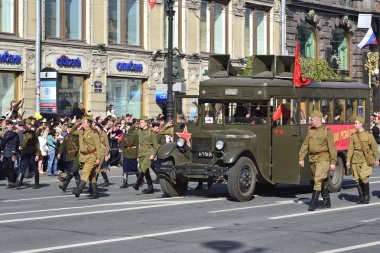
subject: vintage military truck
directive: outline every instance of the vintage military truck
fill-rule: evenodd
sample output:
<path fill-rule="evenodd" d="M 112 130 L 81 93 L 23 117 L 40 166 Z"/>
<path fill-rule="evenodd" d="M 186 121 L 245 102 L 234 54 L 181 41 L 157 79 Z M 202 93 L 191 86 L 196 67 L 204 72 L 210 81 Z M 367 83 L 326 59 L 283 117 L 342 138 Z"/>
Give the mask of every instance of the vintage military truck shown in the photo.
<path fill-rule="evenodd" d="M 350 135 L 354 130 L 354 117 L 364 116 L 369 123 L 369 85 L 350 82 L 331 82 L 313 83 L 303 88 L 295 88 L 292 81 L 293 57 L 285 56 L 255 56 L 252 77 L 239 77 L 231 65 L 228 55 L 210 55 L 209 73 L 210 79 L 200 82 L 199 96 L 176 96 L 174 142 L 166 144 L 159 150 L 158 157 L 163 160 L 159 172 L 161 189 L 167 196 L 180 196 L 188 190 L 188 181 L 221 182 L 226 183 L 231 198 L 238 201 L 246 201 L 252 198 L 257 182 L 272 185 L 279 183 L 290 184 L 299 184 L 303 181 L 310 182 L 312 178 L 307 159 L 305 168 L 298 167 L 298 152 L 308 130 L 309 113 L 314 110 L 320 110 L 324 113 L 323 122 L 333 131 L 338 154 L 337 169 L 331 172 L 328 183 L 330 191 L 339 191 L 344 175 L 349 173 L 345 167 L 346 155 Z"/>

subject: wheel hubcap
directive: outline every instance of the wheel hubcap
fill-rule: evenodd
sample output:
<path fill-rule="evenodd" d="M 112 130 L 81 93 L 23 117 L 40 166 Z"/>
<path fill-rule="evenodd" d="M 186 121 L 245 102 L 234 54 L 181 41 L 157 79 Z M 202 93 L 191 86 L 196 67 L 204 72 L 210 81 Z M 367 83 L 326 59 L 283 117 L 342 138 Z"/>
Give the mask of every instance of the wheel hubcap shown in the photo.
<path fill-rule="evenodd" d="M 252 184 L 252 174 L 248 167 L 243 167 L 241 171 L 239 181 L 239 187 L 242 192 L 248 192 Z"/>

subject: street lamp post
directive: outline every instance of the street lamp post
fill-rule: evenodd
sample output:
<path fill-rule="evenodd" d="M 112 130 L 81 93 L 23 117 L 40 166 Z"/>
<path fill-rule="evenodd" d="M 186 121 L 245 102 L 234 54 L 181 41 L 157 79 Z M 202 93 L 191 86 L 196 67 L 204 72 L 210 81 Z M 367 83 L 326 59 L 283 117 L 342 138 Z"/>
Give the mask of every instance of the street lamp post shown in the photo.
<path fill-rule="evenodd" d="M 167 79 L 168 83 L 167 96 L 167 120 L 173 120 L 174 114 L 173 88 L 172 68 L 173 62 L 173 18 L 175 13 L 174 8 L 174 0 L 167 0 L 167 4 L 168 8 L 167 10 L 168 20 L 168 49 L 167 70 Z"/>

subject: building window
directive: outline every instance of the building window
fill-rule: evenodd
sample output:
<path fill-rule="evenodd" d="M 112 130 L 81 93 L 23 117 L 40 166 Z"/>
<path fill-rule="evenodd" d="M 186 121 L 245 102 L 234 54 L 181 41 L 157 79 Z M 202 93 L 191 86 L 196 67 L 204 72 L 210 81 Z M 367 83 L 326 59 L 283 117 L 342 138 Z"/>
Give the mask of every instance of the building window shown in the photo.
<path fill-rule="evenodd" d="M 201 47 L 201 51 L 204 52 L 218 53 L 222 54 L 226 53 L 227 49 L 226 45 L 227 37 L 226 27 L 228 27 L 227 21 L 228 17 L 227 5 L 222 1 L 211 0 L 211 1 L 204 0 L 201 2 L 200 19 L 200 24 L 201 28 L 200 35 Z"/>
<path fill-rule="evenodd" d="M 85 16 L 84 12 L 85 8 L 85 0 L 45 0 L 45 38 L 53 38 L 73 40 L 84 40 L 85 20 Z"/>
<path fill-rule="evenodd" d="M 181 24 L 180 20 L 182 13 L 181 2 L 183 1 L 179 0 L 174 0 L 174 4 L 173 8 L 175 12 L 175 14 L 173 18 L 173 48 L 176 47 L 181 50 L 181 32 L 180 34 L 181 28 Z M 165 48 L 168 48 L 168 28 L 169 30 L 168 23 L 168 17 L 167 12 L 168 8 L 167 1 L 165 1 L 164 4 L 164 24 L 165 22 L 164 31 L 164 44 Z"/>
<path fill-rule="evenodd" d="M 126 114 L 133 114 L 137 118 L 141 117 L 142 97 L 142 87 L 143 81 L 140 79 L 131 79 L 111 78 L 107 78 L 107 96 L 106 101 L 107 105 L 113 104 L 113 107 L 115 111 L 115 116 L 119 117 Z"/>
<path fill-rule="evenodd" d="M 300 52 L 301 56 L 312 58 L 315 58 L 315 34 L 312 26 L 303 21 L 301 21 L 301 22 L 297 29 L 298 31 L 298 39 L 300 48 Z"/>
<path fill-rule="evenodd" d="M 330 61 L 330 65 L 337 74 L 343 76 L 348 76 L 349 74 L 349 59 L 348 36 L 346 32 L 341 28 L 338 28 L 333 31 L 333 38 L 331 43 L 332 47 L 332 53 Z"/>
<path fill-rule="evenodd" d="M 8 73 L 0 72 L 0 87 L 1 91 L 0 98 L 0 111 L 1 115 L 5 115 L 5 113 L 9 111 L 10 106 L 10 102 L 14 99 L 15 95 L 15 90 L 16 74 L 14 73 Z"/>
<path fill-rule="evenodd" d="M 245 25 L 244 29 L 245 43 L 245 56 L 250 56 L 254 54 L 267 54 L 268 50 L 268 22 L 267 18 L 268 14 L 266 11 L 250 8 L 246 8 L 245 15 Z"/>
<path fill-rule="evenodd" d="M 142 22 L 142 17 L 143 5 L 141 1 L 137 0 L 109 0 L 108 17 L 108 36 L 109 44 L 121 44 L 133 46 L 141 46 Z"/>
<path fill-rule="evenodd" d="M 57 90 L 58 113 L 68 115 L 74 116 L 83 103 L 83 90 L 85 77 L 81 76 L 67 75 L 59 75 L 59 80 Z"/>
<path fill-rule="evenodd" d="M 16 0 L 0 0 L 0 32 L 5 33 L 16 33 L 16 27 L 17 19 L 16 21 L 17 13 L 17 7 L 18 1 Z"/>

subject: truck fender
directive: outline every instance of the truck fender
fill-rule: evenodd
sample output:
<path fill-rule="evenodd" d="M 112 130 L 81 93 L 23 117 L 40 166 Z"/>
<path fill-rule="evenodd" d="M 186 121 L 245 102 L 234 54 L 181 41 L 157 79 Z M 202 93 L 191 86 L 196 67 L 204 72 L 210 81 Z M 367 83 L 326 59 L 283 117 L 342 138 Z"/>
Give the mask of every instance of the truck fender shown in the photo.
<path fill-rule="evenodd" d="M 246 151 L 250 153 L 251 152 L 247 151 L 245 147 L 234 147 L 224 154 L 223 158 L 223 162 L 226 164 L 230 164 L 236 162 L 239 157 Z"/>
<path fill-rule="evenodd" d="M 171 156 L 172 156 L 172 154 L 176 148 L 176 146 L 177 146 L 175 142 L 170 142 L 172 143 L 168 143 L 163 146 L 158 150 L 157 157 L 160 159 L 165 159 Z"/>

